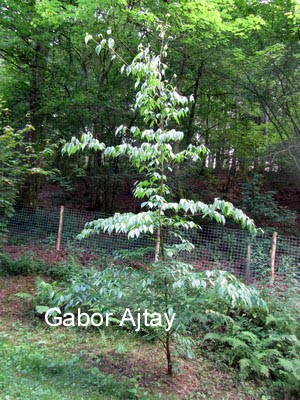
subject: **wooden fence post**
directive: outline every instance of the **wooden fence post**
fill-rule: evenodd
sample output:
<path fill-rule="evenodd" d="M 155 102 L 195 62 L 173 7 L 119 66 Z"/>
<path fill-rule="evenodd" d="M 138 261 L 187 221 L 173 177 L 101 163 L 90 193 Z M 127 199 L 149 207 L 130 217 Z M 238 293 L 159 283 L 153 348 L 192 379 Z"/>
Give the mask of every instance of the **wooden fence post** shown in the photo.
<path fill-rule="evenodd" d="M 59 225 L 57 241 L 56 246 L 56 251 L 60 251 L 61 244 L 61 240 L 63 225 L 64 207 L 65 206 L 61 205 L 60 210 L 60 214 Z"/>
<path fill-rule="evenodd" d="M 274 232 L 273 235 L 272 243 L 271 258 L 271 265 L 270 263 L 271 269 L 271 283 L 273 284 L 275 280 L 275 258 L 276 254 L 277 240 L 277 236 L 278 236 L 277 232 Z"/>
<path fill-rule="evenodd" d="M 245 282 L 247 285 L 250 284 L 251 273 L 250 269 L 251 263 L 251 244 L 249 243 L 247 247 L 247 254 L 246 265 Z"/>

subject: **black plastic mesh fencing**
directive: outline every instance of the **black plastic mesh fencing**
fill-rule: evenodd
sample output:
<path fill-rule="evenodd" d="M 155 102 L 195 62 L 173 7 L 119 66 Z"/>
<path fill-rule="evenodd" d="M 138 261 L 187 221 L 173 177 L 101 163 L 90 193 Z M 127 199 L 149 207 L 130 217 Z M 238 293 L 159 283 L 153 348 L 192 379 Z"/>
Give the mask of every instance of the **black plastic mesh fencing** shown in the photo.
<path fill-rule="evenodd" d="M 153 247 L 153 239 L 144 235 L 137 239 L 132 239 L 128 240 L 127 236 L 123 234 L 110 234 L 102 233 L 98 235 L 92 235 L 88 238 L 80 241 L 76 237 L 81 231 L 86 223 L 96 219 L 109 217 L 109 215 L 99 212 L 91 212 L 83 210 L 64 208 L 62 224 L 61 247 L 76 250 L 85 250 L 100 255 L 113 255 L 117 252 L 123 250 L 135 250 L 139 248 Z M 49 246 L 49 248 L 56 248 L 58 236 L 60 217 L 60 208 L 55 209 L 45 208 L 21 207 L 16 209 L 15 213 L 9 222 L 8 229 L 8 244 L 13 245 L 23 245 L 30 244 L 36 246 Z"/>
<path fill-rule="evenodd" d="M 196 246 L 191 253 L 183 252 L 179 258 L 192 264 L 199 270 L 210 269 L 221 269 L 229 271 L 249 283 L 264 278 L 272 277 L 272 259 L 273 261 L 273 271 L 277 277 L 289 274 L 300 278 L 300 238 L 289 236 L 278 235 L 276 243 L 272 232 L 260 234 L 253 238 L 244 230 L 220 226 L 203 226 L 201 230 L 188 231 L 184 236 Z M 129 239 L 123 234 L 114 234 L 110 235 L 103 233 L 78 241 L 76 237 L 84 227 L 85 223 L 100 218 L 104 218 L 109 215 L 97 212 L 64 208 L 62 224 L 61 247 L 71 249 L 85 251 L 95 255 L 110 257 L 123 252 L 134 252 L 136 256 L 142 253 L 141 260 L 146 255 L 153 260 L 155 248 L 155 238 L 145 235 L 135 239 Z M 8 244 L 20 245 L 43 246 L 52 249 L 56 249 L 59 228 L 60 214 L 60 209 L 20 207 L 10 220 L 8 228 Z M 272 249 L 274 254 L 272 258 Z"/>

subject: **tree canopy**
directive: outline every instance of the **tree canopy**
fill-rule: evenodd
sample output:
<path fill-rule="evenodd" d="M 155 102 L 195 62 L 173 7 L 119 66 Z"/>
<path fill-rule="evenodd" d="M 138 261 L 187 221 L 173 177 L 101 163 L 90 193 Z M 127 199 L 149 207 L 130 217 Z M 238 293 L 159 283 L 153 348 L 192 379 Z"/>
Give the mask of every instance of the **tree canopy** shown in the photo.
<path fill-rule="evenodd" d="M 44 148 L 83 134 L 91 134 L 101 141 L 113 146 L 120 144 L 125 133 L 113 134 L 120 119 L 130 127 L 140 121 L 140 116 L 133 111 L 133 79 L 122 80 L 118 72 L 118 65 L 112 61 L 107 48 L 95 50 L 94 45 L 85 42 L 86 33 L 95 36 L 113 31 L 118 53 L 127 63 L 131 59 L 139 42 L 158 51 L 160 46 L 156 28 L 163 23 L 172 39 L 169 45 L 167 62 L 170 67 L 169 73 L 180 94 L 194 98 L 190 113 L 183 121 L 184 140 L 175 151 L 180 150 L 190 144 L 204 144 L 211 150 L 204 163 L 223 179 L 224 194 L 235 193 L 239 184 L 238 175 L 247 180 L 251 170 L 259 173 L 282 171 L 291 175 L 293 180 L 299 182 L 300 163 L 299 156 L 299 54 L 299 2 L 295 0 L 253 0 L 199 1 L 195 0 L 175 1 L 147 1 L 117 0 L 113 2 L 102 0 L 33 1 L 29 0 L 19 3 L 13 0 L 4 0 L 1 6 L 0 29 L 2 39 L 0 47 L 0 88 L 6 106 L 10 111 L 14 129 L 22 129 L 28 121 L 35 128 L 25 137 L 37 153 Z M 104 163 L 101 153 L 77 154 L 70 160 L 61 157 L 58 145 L 48 162 L 61 170 L 56 180 L 66 187 L 75 181 L 88 188 L 89 195 L 87 201 L 92 208 L 101 208 L 110 213 L 115 209 L 115 199 L 120 182 L 129 181 L 136 171 L 130 171 L 122 158 Z M 202 174 L 202 170 L 186 170 L 186 165 L 175 171 L 179 199 L 187 188 L 177 182 L 185 182 L 185 175 Z M 37 196 L 37 184 L 30 183 L 32 196 Z M 98 37 L 100 44 L 103 37 Z"/>

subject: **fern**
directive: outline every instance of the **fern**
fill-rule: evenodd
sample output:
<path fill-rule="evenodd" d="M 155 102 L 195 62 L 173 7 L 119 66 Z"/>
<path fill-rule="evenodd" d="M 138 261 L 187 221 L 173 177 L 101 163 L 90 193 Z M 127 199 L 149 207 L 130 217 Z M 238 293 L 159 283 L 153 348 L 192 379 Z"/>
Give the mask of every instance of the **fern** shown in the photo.
<path fill-rule="evenodd" d="M 292 374 L 297 377 L 297 381 L 298 379 L 300 384 L 300 360 L 298 359 L 292 359 L 292 360 L 284 358 L 279 358 L 278 361 L 279 366 L 285 371 L 289 373 L 290 374 Z"/>
<path fill-rule="evenodd" d="M 258 363 L 258 368 L 257 370 L 258 374 L 264 376 L 268 378 L 270 375 L 270 367 L 262 363 Z"/>
<path fill-rule="evenodd" d="M 300 361 L 299 356 L 297 359 L 293 359 L 279 358 L 277 365 L 278 370 L 277 374 L 278 378 L 275 385 L 282 389 L 291 393 L 298 397 L 300 392 Z"/>
<path fill-rule="evenodd" d="M 218 341 L 221 343 L 226 344 L 230 346 L 234 349 L 241 348 L 248 348 L 248 344 L 236 337 L 230 336 L 225 336 L 221 334 L 215 333 L 209 333 L 205 335 L 204 340 L 204 341 L 209 340 Z"/>
<path fill-rule="evenodd" d="M 245 379 L 248 377 L 250 370 L 251 372 L 252 367 L 252 363 L 251 359 L 247 358 L 241 358 L 239 361 L 240 372 L 242 377 Z"/>
<path fill-rule="evenodd" d="M 278 398 L 300 399 L 300 336 L 299 291 L 299 282 L 293 283 L 292 299 L 286 303 L 276 297 L 268 296 L 268 307 L 259 312 L 254 308 L 248 309 L 241 304 L 230 305 L 224 303 L 211 301 L 210 306 L 211 310 L 207 313 L 210 324 L 207 329 L 216 329 L 217 331 L 207 333 L 204 338 L 204 343 L 208 348 L 213 347 L 214 352 L 222 356 L 222 362 L 239 369 L 239 375 L 242 380 L 249 379 L 269 379 L 271 390 L 275 391 Z"/>
<path fill-rule="evenodd" d="M 239 336 L 244 340 L 248 342 L 250 344 L 254 345 L 258 343 L 259 342 L 259 338 L 252 332 L 248 331 L 242 331 Z"/>

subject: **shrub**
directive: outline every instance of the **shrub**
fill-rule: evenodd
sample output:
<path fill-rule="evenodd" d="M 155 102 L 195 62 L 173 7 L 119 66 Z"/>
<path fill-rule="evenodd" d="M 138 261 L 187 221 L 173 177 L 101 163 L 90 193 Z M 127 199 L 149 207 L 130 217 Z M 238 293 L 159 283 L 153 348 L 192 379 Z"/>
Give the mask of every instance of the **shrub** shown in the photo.
<path fill-rule="evenodd" d="M 278 222 L 284 224 L 293 224 L 295 221 L 296 214 L 285 207 L 281 206 L 275 201 L 276 191 L 269 191 L 261 192 L 263 182 L 262 181 L 263 175 L 255 174 L 251 182 L 241 184 L 242 198 L 241 206 L 246 210 L 256 219 L 266 218 L 266 220 Z"/>
<path fill-rule="evenodd" d="M 4 253 L 0 253 L 0 275 L 29 275 L 34 274 L 45 273 L 48 267 L 42 262 L 34 259 L 29 256 L 24 255 L 19 258 L 15 260 L 10 256 Z"/>
<path fill-rule="evenodd" d="M 77 260 L 71 257 L 71 259 L 70 260 L 57 263 L 48 268 L 46 272 L 46 275 L 51 278 L 60 281 L 70 282 L 75 276 L 79 275 L 82 271 L 82 267 L 77 261 Z"/>

